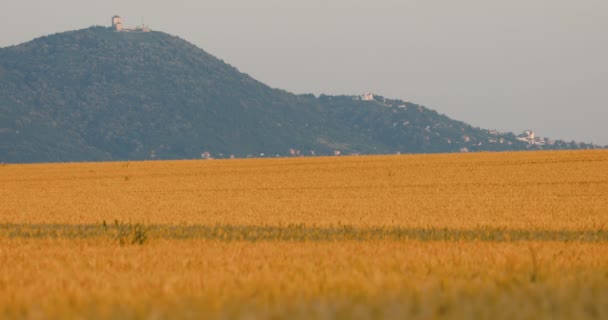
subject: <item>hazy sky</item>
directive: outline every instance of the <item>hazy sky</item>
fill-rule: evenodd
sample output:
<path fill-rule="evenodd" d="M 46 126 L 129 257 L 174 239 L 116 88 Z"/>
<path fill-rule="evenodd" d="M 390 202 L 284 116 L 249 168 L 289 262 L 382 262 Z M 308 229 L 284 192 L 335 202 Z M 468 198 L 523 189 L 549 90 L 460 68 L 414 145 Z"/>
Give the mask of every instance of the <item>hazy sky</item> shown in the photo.
<path fill-rule="evenodd" d="M 95 1 L 73 0 L 35 1 L 29 0 L 3 1 L 0 5 L 0 47 L 22 43 L 39 36 L 96 25 L 109 25 L 111 16 L 119 13 L 128 27 L 141 24 L 142 15 L 152 29 L 178 35 L 267 84 L 297 93 L 358 94 L 367 91 L 424 105 L 459 120 L 484 128 L 519 132 L 530 128 L 542 136 L 608 144 L 608 0 L 469 0 L 449 1 L 427 0 L 254 0 Z"/>

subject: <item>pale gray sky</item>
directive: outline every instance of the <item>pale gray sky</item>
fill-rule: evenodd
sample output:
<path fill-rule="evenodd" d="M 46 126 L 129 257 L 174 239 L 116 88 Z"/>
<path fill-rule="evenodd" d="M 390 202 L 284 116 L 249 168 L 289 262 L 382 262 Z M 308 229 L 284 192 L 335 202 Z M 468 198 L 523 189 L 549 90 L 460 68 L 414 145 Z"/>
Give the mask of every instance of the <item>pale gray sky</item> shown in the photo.
<path fill-rule="evenodd" d="M 109 25 L 111 15 L 120 14 L 128 27 L 140 24 L 142 16 L 152 29 L 180 36 L 265 83 L 297 93 L 358 94 L 369 90 L 382 95 L 422 104 L 454 118 L 484 128 L 519 132 L 530 128 L 542 136 L 608 144 L 608 0 L 469 0 L 449 1 L 427 0 L 247 0 L 101 1 L 67 0 L 41 1 L 3 1 L 0 5 L 0 47 L 22 43 L 39 36 L 96 25 Z"/>

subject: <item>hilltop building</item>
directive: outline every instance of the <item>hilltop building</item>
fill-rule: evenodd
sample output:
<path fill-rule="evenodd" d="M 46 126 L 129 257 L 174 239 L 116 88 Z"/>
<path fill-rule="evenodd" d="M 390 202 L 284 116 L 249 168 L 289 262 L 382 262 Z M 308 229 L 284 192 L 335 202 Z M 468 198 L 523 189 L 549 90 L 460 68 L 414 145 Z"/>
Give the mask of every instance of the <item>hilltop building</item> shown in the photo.
<path fill-rule="evenodd" d="M 367 92 L 360 96 L 361 100 L 366 101 L 374 101 L 375 98 L 373 93 L 369 92 Z"/>
<path fill-rule="evenodd" d="M 120 16 L 116 15 L 112 17 L 112 29 L 113 29 L 118 32 L 122 31 L 123 30 L 122 19 Z"/>
<path fill-rule="evenodd" d="M 134 29 L 131 29 L 125 28 L 122 22 L 122 18 L 120 16 L 116 15 L 112 17 L 111 22 L 112 24 L 110 28 L 116 32 L 150 32 L 151 30 L 150 28 L 143 23 L 143 18 L 142 20 L 142 24 Z"/>

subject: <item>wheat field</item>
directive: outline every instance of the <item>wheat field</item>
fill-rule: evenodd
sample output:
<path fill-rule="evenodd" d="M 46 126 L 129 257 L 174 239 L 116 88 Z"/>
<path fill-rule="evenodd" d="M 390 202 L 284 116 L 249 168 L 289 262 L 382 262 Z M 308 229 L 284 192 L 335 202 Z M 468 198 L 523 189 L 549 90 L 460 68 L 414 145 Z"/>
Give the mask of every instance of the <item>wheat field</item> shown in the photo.
<path fill-rule="evenodd" d="M 181 318 L 200 319 L 432 319 L 436 318 L 537 319 L 608 319 L 608 151 L 535 152 L 233 160 L 0 165 L 0 318 L 165 319 Z"/>

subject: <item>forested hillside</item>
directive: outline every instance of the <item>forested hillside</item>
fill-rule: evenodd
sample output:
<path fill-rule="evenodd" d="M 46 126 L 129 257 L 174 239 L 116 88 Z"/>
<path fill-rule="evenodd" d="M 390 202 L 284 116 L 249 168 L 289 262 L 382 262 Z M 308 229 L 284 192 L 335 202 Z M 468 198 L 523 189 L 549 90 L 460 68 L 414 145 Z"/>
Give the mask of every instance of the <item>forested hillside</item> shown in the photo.
<path fill-rule="evenodd" d="M 547 140 L 527 141 L 510 133 L 501 133 L 475 128 L 413 103 L 376 97 L 366 102 L 358 96 L 329 96 L 297 95 L 269 87 L 180 38 L 160 32 L 115 32 L 103 27 L 92 27 L 87 29 L 46 36 L 20 45 L 0 49 L 0 162 L 37 162 L 208 158 L 369 154 L 458 152 L 465 151 L 588 148 L 595 146 L 579 143 Z"/>

